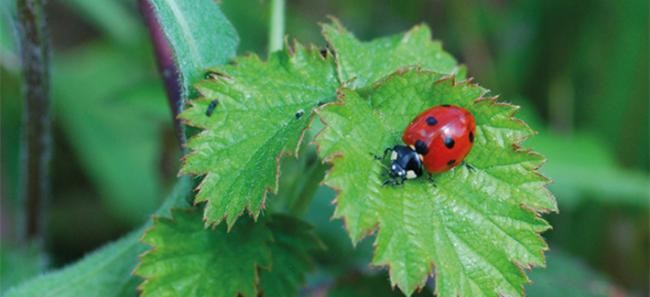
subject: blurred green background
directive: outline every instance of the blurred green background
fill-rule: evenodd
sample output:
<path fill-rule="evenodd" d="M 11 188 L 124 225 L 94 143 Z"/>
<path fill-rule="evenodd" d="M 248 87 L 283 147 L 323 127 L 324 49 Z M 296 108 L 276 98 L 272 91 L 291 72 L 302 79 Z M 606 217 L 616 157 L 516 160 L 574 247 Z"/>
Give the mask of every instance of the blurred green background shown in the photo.
<path fill-rule="evenodd" d="M 427 23 L 447 50 L 469 67 L 469 74 L 503 100 L 523 106 L 519 115 L 540 134 L 524 144 L 544 154 L 548 161 L 541 171 L 554 180 L 550 188 L 557 198 L 562 212 L 547 216 L 555 229 L 544 234 L 550 245 L 549 269 L 535 269 L 530 277 L 538 283 L 528 289 L 531 296 L 560 296 L 558 291 L 582 289 L 589 296 L 648 296 L 650 274 L 649 83 L 648 0 L 522 1 L 484 0 L 451 1 L 429 0 L 401 1 L 287 0 L 287 35 L 304 42 L 324 46 L 317 23 L 327 21 L 326 15 L 335 16 L 362 40 L 403 31 L 418 23 Z M 56 268 L 76 260 L 89 251 L 121 235 L 148 218 L 176 178 L 179 154 L 163 88 L 154 61 L 150 40 L 134 0 L 50 0 L 47 9 L 52 45 L 53 154 L 52 165 L 52 193 L 46 224 L 47 267 Z M 16 248 L 20 233 L 21 206 L 18 199 L 21 108 L 20 63 L 10 21 L 11 1 L 2 1 L 0 30 L 1 210 L 2 264 L 2 289 L 33 273 L 30 257 L 30 251 Z M 335 289 L 353 296 L 374 289 L 376 283 L 386 283 L 385 277 L 368 278 L 355 283 L 357 268 L 362 271 L 371 248 L 368 239 L 353 253 L 340 223 L 329 221 L 331 192 L 321 188 L 307 216 L 332 248 L 320 263 L 345 261 L 349 264 L 333 269 L 338 274 L 351 276 L 334 284 Z M 222 9 L 238 31 L 241 40 L 239 53 L 266 54 L 269 11 L 268 0 L 221 0 Z"/>

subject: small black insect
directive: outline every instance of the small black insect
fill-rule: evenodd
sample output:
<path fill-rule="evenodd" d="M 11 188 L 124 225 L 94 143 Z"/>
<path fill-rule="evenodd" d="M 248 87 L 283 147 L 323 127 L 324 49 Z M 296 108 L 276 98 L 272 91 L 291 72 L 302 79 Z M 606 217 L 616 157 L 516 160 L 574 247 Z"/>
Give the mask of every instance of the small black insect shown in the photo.
<path fill-rule="evenodd" d="M 304 114 L 304 110 L 302 109 L 298 110 L 295 114 L 295 118 L 297 119 L 300 119 Z"/>
<path fill-rule="evenodd" d="M 219 103 L 217 99 L 211 101 L 206 110 L 205 115 L 209 117 L 211 116 L 215 109 L 218 105 Z"/>
<path fill-rule="evenodd" d="M 322 57 L 326 58 L 328 56 L 328 52 L 327 48 L 322 48 L 324 49 L 320 49 L 320 53 Z"/>
<path fill-rule="evenodd" d="M 324 58 L 326 58 L 331 54 L 333 58 L 335 55 L 335 53 L 333 49 L 328 45 L 325 47 L 320 49 L 319 51 L 320 55 Z"/>

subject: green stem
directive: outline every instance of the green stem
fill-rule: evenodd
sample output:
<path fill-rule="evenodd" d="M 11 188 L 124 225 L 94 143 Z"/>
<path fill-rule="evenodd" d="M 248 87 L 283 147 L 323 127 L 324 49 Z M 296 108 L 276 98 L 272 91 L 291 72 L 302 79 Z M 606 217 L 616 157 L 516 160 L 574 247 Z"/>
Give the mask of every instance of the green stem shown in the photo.
<path fill-rule="evenodd" d="M 269 53 L 283 49 L 283 42 L 285 31 L 285 0 L 271 0 L 271 15 L 269 33 Z"/>
<path fill-rule="evenodd" d="M 289 206 L 289 213 L 297 217 L 301 217 L 307 210 L 319 186 L 325 175 L 325 171 L 327 170 L 327 166 L 320 161 L 317 156 L 315 151 L 308 151 L 303 152 L 309 155 L 307 161 L 300 179 L 294 185 L 291 197 L 294 197 Z"/>
<path fill-rule="evenodd" d="M 22 58 L 23 74 L 24 110 L 23 118 L 22 171 L 21 194 L 25 203 L 26 239 L 31 240 L 41 240 L 43 236 L 42 232 L 45 205 L 49 191 L 49 175 L 50 145 L 51 141 L 50 128 L 49 71 L 49 46 L 43 1 L 37 0 L 17 0 L 18 32 Z"/>

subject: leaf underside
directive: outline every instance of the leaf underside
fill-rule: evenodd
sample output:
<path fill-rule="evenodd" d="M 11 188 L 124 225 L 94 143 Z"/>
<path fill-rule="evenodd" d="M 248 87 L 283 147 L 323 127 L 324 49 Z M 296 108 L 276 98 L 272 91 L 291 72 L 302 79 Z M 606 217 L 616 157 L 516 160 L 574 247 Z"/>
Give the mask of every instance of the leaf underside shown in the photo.
<path fill-rule="evenodd" d="M 309 251 L 320 247 L 320 243 L 311 232 L 309 226 L 293 218 L 279 216 L 267 217 L 259 223 L 248 222 L 239 224 L 229 233 L 223 225 L 214 229 L 205 229 L 199 211 L 187 209 L 176 209 L 172 211 L 172 218 L 157 218 L 152 228 L 146 232 L 142 241 L 153 247 L 141 257 L 141 261 L 134 273 L 146 279 L 139 287 L 143 296 L 255 296 L 262 294 L 266 296 L 295 296 L 304 281 L 304 274 L 313 266 Z"/>
<path fill-rule="evenodd" d="M 325 184 L 339 191 L 334 217 L 343 219 L 354 243 L 378 229 L 372 265 L 389 266 L 391 282 L 407 294 L 423 286 L 428 275 L 436 271 L 436 293 L 440 296 L 522 296 L 522 285 L 528 281 L 521 268 L 544 265 L 543 252 L 547 247 L 539 233 L 550 227 L 538 214 L 556 209 L 555 201 L 545 188 L 548 180 L 535 172 L 544 160 L 540 155 L 517 148 L 517 144 L 534 133 L 523 123 L 511 117 L 517 108 L 482 97 L 486 90 L 467 82 L 458 84 L 440 74 L 418 70 L 409 70 L 396 73 L 368 88 L 357 91 L 345 89 L 341 91 L 340 102 L 328 105 L 318 112 L 326 127 L 317 138 L 321 156 L 334 165 L 325 179 Z M 477 124 L 474 147 L 466 160 L 475 170 L 461 166 L 435 177 L 434 183 L 423 177 L 398 187 L 382 186 L 386 176 L 386 165 L 374 159 L 372 155 L 381 155 L 384 149 L 401 142 L 401 134 L 412 118 L 428 107 L 440 104 L 453 104 L 466 108 L 475 116 Z"/>

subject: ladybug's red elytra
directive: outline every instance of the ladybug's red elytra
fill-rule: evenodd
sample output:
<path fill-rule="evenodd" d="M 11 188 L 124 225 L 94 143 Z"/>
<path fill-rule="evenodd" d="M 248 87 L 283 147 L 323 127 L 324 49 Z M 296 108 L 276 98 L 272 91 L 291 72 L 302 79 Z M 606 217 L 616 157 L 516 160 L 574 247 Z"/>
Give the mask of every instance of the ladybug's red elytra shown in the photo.
<path fill-rule="evenodd" d="M 390 179 L 385 183 L 400 184 L 407 179 L 413 179 L 419 177 L 423 174 L 423 168 L 432 175 L 448 171 L 461 163 L 470 151 L 473 145 L 475 130 L 475 120 L 473 115 L 465 109 L 457 106 L 449 105 L 439 105 L 428 109 L 415 117 L 404 131 L 402 139 L 406 145 L 396 145 L 386 150 L 385 154 L 391 153 L 391 166 L 389 172 Z"/>

